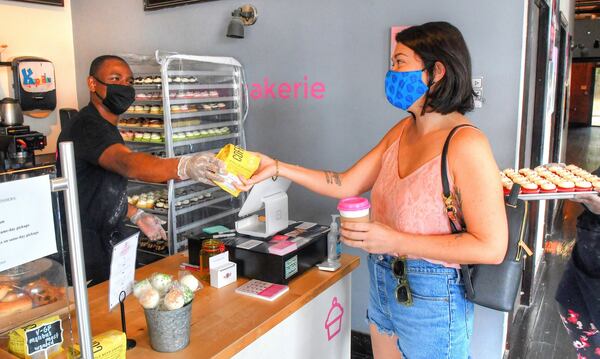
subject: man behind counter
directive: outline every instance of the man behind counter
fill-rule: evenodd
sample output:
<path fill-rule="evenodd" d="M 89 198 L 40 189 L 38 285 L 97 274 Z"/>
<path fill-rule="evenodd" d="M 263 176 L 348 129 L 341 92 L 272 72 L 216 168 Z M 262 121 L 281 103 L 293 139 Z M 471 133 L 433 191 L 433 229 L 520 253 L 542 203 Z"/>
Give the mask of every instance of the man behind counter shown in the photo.
<path fill-rule="evenodd" d="M 126 191 L 128 177 L 148 182 L 164 182 L 171 179 L 192 179 L 212 186 L 211 180 L 222 180 L 219 174 L 224 170 L 224 164 L 211 153 L 206 152 L 175 158 L 162 159 L 145 153 L 135 152 L 126 147 L 117 127 L 119 115 L 125 112 L 135 99 L 132 72 L 126 61 L 117 56 L 105 55 L 95 58 L 91 64 L 87 83 L 90 94 L 90 103 L 81 110 L 73 119 L 72 125 L 61 132 L 58 142 L 72 141 L 74 146 L 86 272 L 88 278 L 93 286 L 109 278 L 112 243 L 121 239 L 119 235 L 125 218 L 129 218 L 150 240 L 168 239 L 159 218 L 128 204 Z"/>

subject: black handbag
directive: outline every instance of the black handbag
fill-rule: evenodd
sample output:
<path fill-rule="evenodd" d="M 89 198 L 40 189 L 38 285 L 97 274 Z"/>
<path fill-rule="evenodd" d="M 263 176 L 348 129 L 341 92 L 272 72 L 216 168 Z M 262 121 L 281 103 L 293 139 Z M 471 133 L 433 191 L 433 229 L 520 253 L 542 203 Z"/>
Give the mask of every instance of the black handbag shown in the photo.
<path fill-rule="evenodd" d="M 512 310 L 519 290 L 523 269 L 522 259 L 527 255 L 531 256 L 533 254 L 523 240 L 526 232 L 526 220 L 528 209 L 528 203 L 518 199 L 520 185 L 514 184 L 509 195 L 505 199 L 505 206 L 509 229 L 508 233 L 509 237 L 507 252 L 502 263 L 495 265 L 480 264 L 472 265 L 461 265 L 461 271 L 468 299 L 479 305 L 493 309 L 507 312 Z M 447 170 L 447 154 L 450 141 L 455 132 L 460 128 L 466 126 L 475 127 L 470 125 L 459 125 L 450 132 L 444 144 L 441 160 L 441 174 L 443 189 L 443 197 L 451 227 L 453 233 L 458 233 L 466 231 L 466 227 L 459 217 L 457 209 L 449 184 Z"/>

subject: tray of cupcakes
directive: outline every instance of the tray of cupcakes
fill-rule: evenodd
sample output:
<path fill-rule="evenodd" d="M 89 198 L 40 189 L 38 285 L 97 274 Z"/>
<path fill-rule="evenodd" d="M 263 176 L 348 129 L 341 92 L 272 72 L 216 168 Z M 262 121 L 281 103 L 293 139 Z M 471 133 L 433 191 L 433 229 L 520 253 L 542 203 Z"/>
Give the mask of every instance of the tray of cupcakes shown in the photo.
<path fill-rule="evenodd" d="M 161 189 L 163 190 L 143 192 L 128 196 L 128 203 L 131 205 L 141 209 L 147 210 L 151 213 L 165 215 L 168 213 L 169 205 L 168 195 L 166 189 Z M 177 210 L 196 205 L 213 199 L 212 191 L 207 191 L 200 187 L 188 190 L 184 189 L 177 189 L 175 193 L 176 197 L 180 197 L 184 198 L 175 202 L 175 207 Z"/>
<path fill-rule="evenodd" d="M 600 189 L 600 178 L 575 165 L 568 165 L 561 163 L 551 163 L 531 169 L 529 168 L 524 168 L 516 170 L 511 168 L 501 171 L 500 175 L 505 195 L 509 194 L 513 184 L 517 183 L 522 187 L 518 199 L 525 200 L 541 200 L 564 199 L 571 199 L 583 194 L 598 194 L 597 189 Z"/>

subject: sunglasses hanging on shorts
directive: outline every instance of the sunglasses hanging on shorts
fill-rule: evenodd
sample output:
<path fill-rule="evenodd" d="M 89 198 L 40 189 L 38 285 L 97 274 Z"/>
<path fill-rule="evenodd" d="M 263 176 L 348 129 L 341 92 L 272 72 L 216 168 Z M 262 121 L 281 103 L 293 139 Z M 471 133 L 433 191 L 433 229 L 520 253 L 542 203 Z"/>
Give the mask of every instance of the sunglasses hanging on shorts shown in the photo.
<path fill-rule="evenodd" d="M 398 281 L 398 284 L 395 290 L 395 295 L 398 303 L 402 304 L 406 306 L 410 306 L 413 304 L 412 297 L 408 280 L 407 269 L 407 263 L 404 257 L 395 258 L 392 264 L 392 271 L 395 277 Z"/>

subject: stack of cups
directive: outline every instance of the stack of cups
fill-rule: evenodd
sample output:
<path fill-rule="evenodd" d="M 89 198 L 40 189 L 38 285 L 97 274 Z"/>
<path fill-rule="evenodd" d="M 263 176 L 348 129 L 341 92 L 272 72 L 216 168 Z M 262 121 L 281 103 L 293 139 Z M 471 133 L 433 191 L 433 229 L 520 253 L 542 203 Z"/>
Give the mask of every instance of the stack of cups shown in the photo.
<path fill-rule="evenodd" d="M 345 198 L 340 201 L 337 207 L 340 213 L 340 219 L 341 223 L 348 222 L 370 222 L 370 204 L 368 199 L 360 197 L 348 197 L 350 198 Z"/>

